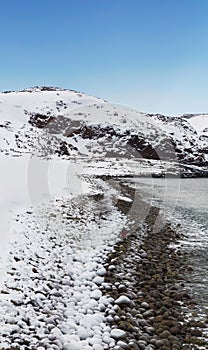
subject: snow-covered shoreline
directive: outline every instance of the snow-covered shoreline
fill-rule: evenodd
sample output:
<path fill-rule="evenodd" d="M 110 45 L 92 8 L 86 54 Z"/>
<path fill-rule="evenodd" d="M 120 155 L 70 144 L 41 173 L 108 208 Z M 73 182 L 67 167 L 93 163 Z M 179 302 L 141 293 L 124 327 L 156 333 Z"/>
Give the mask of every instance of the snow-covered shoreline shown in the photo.
<path fill-rule="evenodd" d="M 0 350 L 92 350 L 123 349 L 138 350 L 138 346 L 119 324 L 110 324 L 109 319 L 121 321 L 119 303 L 132 305 L 127 293 L 134 277 L 135 262 L 124 255 L 124 260 L 121 259 L 121 269 L 133 265 L 133 270 L 127 272 L 128 277 L 126 289 L 122 287 L 122 281 L 109 284 L 106 279 L 115 269 L 114 259 L 107 267 L 106 262 L 113 255 L 119 242 L 127 241 L 136 225 L 140 235 L 151 226 L 151 218 L 147 215 L 152 209 L 150 202 L 145 208 L 144 203 L 138 207 L 141 197 L 134 197 L 134 190 L 121 187 L 119 181 L 114 181 L 118 177 L 179 177 L 207 176 L 207 115 L 176 118 L 157 115 L 150 115 L 125 107 L 113 105 L 97 98 L 69 90 L 47 87 L 36 87 L 19 92 L 0 93 L 0 164 L 1 172 L 0 193 L 0 210 L 1 214 L 0 229 L 1 246 L 0 251 Z M 150 336 L 147 342 L 139 345 L 140 349 L 157 349 Z M 133 256 L 144 262 L 148 254 L 141 250 Z M 118 289 L 127 291 L 116 301 L 112 292 Z M 142 219 L 147 216 L 149 220 L 144 228 Z M 140 335 L 140 323 L 134 331 Z M 201 123 L 200 130 L 196 129 L 197 120 Z M 126 249 L 122 242 L 120 254 Z M 135 239 L 135 248 L 139 248 Z"/>
<path fill-rule="evenodd" d="M 2 348 L 33 349 L 106 349 L 115 345 L 115 341 L 111 334 L 111 329 L 105 322 L 103 310 L 111 304 L 111 298 L 103 297 L 99 288 L 104 280 L 105 269 L 103 267 L 103 261 L 111 250 L 125 224 L 125 218 L 112 206 L 111 194 L 104 199 L 97 200 L 96 193 L 92 191 L 91 195 L 82 195 L 72 199 L 61 199 L 46 204 L 37 208 L 32 208 L 23 214 L 19 214 L 15 219 L 15 234 L 11 243 L 8 262 L 4 266 L 4 273 L 1 277 L 0 310 L 1 339 L 0 343 Z"/>
<path fill-rule="evenodd" d="M 20 214 L 16 218 L 16 240 L 12 244 L 5 277 L 1 279 L 0 290 L 0 320 L 1 332 L 0 343 L 2 349 L 33 350 L 53 349 L 58 350 L 114 350 L 146 348 L 153 350 L 161 347 L 163 342 L 154 331 L 151 321 L 156 312 L 151 309 L 149 296 L 142 292 L 144 284 L 148 286 L 149 272 L 153 273 L 152 282 L 152 294 L 155 284 L 154 270 L 145 270 L 144 281 L 140 280 L 137 290 L 135 284 L 139 275 L 143 274 L 143 269 L 151 265 L 151 255 L 158 250 L 159 255 L 154 258 L 161 258 L 161 248 L 166 260 L 165 247 L 171 251 L 177 264 L 177 256 L 172 248 L 168 248 L 170 244 L 168 229 L 173 237 L 177 238 L 177 233 L 163 226 L 165 241 L 155 235 L 158 245 L 157 250 L 152 241 L 154 235 L 151 233 L 152 217 L 159 214 L 156 208 L 150 207 L 153 214 L 148 216 L 146 224 L 132 222 L 118 210 L 120 201 L 129 209 L 132 205 L 127 187 L 120 195 L 113 179 L 113 188 L 109 185 L 109 181 L 105 182 L 96 178 L 88 178 L 88 192 L 73 198 L 60 198 Z M 134 331 L 131 335 L 128 326 L 132 323 Z M 156 278 L 163 278 L 166 285 L 166 273 Z M 149 232 L 151 239 L 142 236 Z M 179 345 L 180 337 L 175 342 Z M 180 286 L 178 292 L 182 296 Z M 196 349 L 206 349 L 202 346 Z M 175 286 L 174 278 L 171 283 Z M 136 268 L 140 263 L 140 270 Z"/>

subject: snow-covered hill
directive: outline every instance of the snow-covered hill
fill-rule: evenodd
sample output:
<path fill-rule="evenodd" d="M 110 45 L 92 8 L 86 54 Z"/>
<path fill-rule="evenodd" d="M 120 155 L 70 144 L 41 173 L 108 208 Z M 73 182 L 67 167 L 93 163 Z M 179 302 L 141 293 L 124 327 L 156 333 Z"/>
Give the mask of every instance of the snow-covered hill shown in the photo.
<path fill-rule="evenodd" d="M 202 115 L 185 115 L 178 117 L 167 117 L 160 115 L 151 115 L 161 128 L 172 137 L 177 155 L 180 160 L 187 163 L 201 165 L 205 164 L 208 158 L 208 114 L 204 114 Z"/>
<path fill-rule="evenodd" d="M 160 115 L 153 115 L 142 113 L 127 107 L 116 106 L 98 98 L 74 91 L 50 87 L 36 87 L 18 92 L 6 92 L 0 94 L 0 151 L 7 155 L 18 156 L 25 153 L 45 157 L 56 155 L 66 158 L 75 158 L 87 161 L 96 159 L 100 162 L 117 159 L 117 163 L 125 161 L 137 161 L 137 169 L 139 159 L 143 167 L 146 159 L 150 162 L 157 160 L 159 165 L 163 162 L 167 162 L 185 164 L 185 168 L 192 166 L 206 166 L 208 150 L 208 115 L 185 115 L 181 117 L 168 117 Z M 157 172 L 154 162 L 153 173 Z M 174 170 L 178 172 L 177 165 Z"/>

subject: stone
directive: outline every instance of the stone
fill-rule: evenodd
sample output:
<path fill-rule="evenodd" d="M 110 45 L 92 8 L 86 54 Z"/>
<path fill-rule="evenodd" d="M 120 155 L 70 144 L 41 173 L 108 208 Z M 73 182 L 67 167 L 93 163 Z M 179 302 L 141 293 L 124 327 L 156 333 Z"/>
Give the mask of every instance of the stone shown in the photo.
<path fill-rule="evenodd" d="M 126 304 L 127 305 L 131 305 L 132 303 L 132 302 L 127 296 L 123 295 L 122 295 L 117 299 L 116 298 L 115 303 L 118 305 Z"/>
<path fill-rule="evenodd" d="M 117 345 L 121 347 L 123 349 L 127 350 L 131 350 L 130 346 L 128 344 L 123 341 L 118 340 L 120 341 L 117 342 Z"/>
<path fill-rule="evenodd" d="M 77 333 L 80 339 L 80 340 L 84 340 L 88 338 L 89 335 L 87 329 L 81 326 L 78 326 L 77 329 Z"/>
<path fill-rule="evenodd" d="M 162 347 L 163 343 L 163 341 L 161 340 L 156 340 L 155 344 L 156 348 L 158 348 Z"/>
<path fill-rule="evenodd" d="M 161 332 L 160 337 L 163 338 L 167 339 L 168 338 L 172 335 L 171 334 L 168 330 L 163 330 L 165 331 Z"/>
<path fill-rule="evenodd" d="M 118 329 L 112 329 L 111 332 L 111 337 L 116 340 L 123 339 L 127 338 L 126 337 L 126 332 L 122 330 Z"/>
<path fill-rule="evenodd" d="M 97 275 L 103 277 L 107 272 L 105 268 L 103 268 L 105 267 L 101 268 L 98 270 L 97 271 Z"/>
<path fill-rule="evenodd" d="M 197 337 L 201 337 L 202 335 L 202 331 L 198 329 L 192 329 L 191 331 L 191 335 Z"/>
<path fill-rule="evenodd" d="M 101 298 L 102 294 L 102 292 L 100 290 L 96 289 L 93 291 L 92 291 L 90 296 L 92 296 L 90 297 L 96 300 L 99 300 Z"/>
<path fill-rule="evenodd" d="M 142 302 L 141 305 L 141 307 L 145 309 L 149 309 L 150 307 L 148 303 L 146 302 Z"/>

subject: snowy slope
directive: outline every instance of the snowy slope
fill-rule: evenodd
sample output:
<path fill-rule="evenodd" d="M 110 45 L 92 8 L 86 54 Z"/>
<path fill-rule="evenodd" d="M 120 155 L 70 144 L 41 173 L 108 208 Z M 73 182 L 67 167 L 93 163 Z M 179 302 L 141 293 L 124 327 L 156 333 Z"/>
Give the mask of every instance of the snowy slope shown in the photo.
<path fill-rule="evenodd" d="M 207 161 L 208 145 L 208 115 L 185 115 L 178 117 L 168 117 L 160 115 L 150 115 L 155 121 L 165 132 L 169 134 L 173 141 L 175 145 L 174 147 L 179 160 L 186 163 L 191 164 L 203 165 Z"/>
<path fill-rule="evenodd" d="M 199 137 L 199 144 L 201 149 L 204 154 L 205 160 L 208 161 L 208 114 L 204 114 L 200 115 L 195 115 L 191 116 L 188 120 L 191 126 L 196 130 L 197 134 Z"/>
<path fill-rule="evenodd" d="M 197 114 L 193 115 L 189 115 L 183 116 L 182 117 L 187 119 L 189 123 L 196 131 L 199 135 L 208 135 L 208 114 Z"/>
<path fill-rule="evenodd" d="M 40 133 L 36 128 L 34 129 L 28 122 L 28 113 L 40 113 L 44 115 L 57 115 L 63 111 L 70 111 L 77 108 L 78 105 L 86 105 L 94 103 L 99 103 L 100 100 L 95 98 L 68 90 L 64 90 L 49 88 L 45 90 L 44 88 L 34 88 L 30 89 L 27 89 L 21 92 L 0 93 L 0 130 L 1 136 L 0 147 L 1 151 L 7 152 L 9 151 L 17 154 L 22 152 L 35 150 L 35 147 L 41 142 L 44 137 L 44 133 Z"/>
<path fill-rule="evenodd" d="M 117 156 L 155 159 L 168 158 L 172 157 L 173 150 L 171 140 L 156 124 L 153 119 L 143 113 L 123 107 L 113 105 L 96 98 L 92 97 L 69 90 L 63 90 L 51 88 L 33 88 L 19 92 L 4 93 L 0 94 L 0 131 L 1 135 L 0 148 L 1 152 L 17 155 L 22 153 L 29 152 L 33 154 L 46 156 L 56 153 L 60 155 L 73 156 L 81 155 L 86 156 L 113 157 Z"/>
<path fill-rule="evenodd" d="M 127 107 L 113 105 L 101 99 L 70 90 L 48 87 L 37 87 L 17 92 L 0 93 L 0 152 L 16 156 L 26 153 L 47 157 L 57 154 L 62 157 L 73 158 L 85 158 L 90 159 L 94 158 L 105 159 L 109 158 L 130 159 L 143 159 L 180 162 L 190 165 L 206 165 L 208 150 L 208 115 L 186 115 L 179 117 L 168 117 L 160 115 L 153 115 L 142 113 Z"/>

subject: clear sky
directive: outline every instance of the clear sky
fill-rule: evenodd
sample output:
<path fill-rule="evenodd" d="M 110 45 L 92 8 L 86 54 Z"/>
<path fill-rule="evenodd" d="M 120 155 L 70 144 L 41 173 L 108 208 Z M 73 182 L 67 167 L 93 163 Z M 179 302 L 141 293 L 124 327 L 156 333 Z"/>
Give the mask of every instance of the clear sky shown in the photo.
<path fill-rule="evenodd" d="M 29 0 L 2 0 L 0 10 L 0 90 L 15 90 L 37 85 L 50 85 L 73 89 L 104 98 L 112 102 L 133 106 L 142 111 L 169 114 L 181 114 L 187 112 L 208 112 L 208 0 Z"/>

